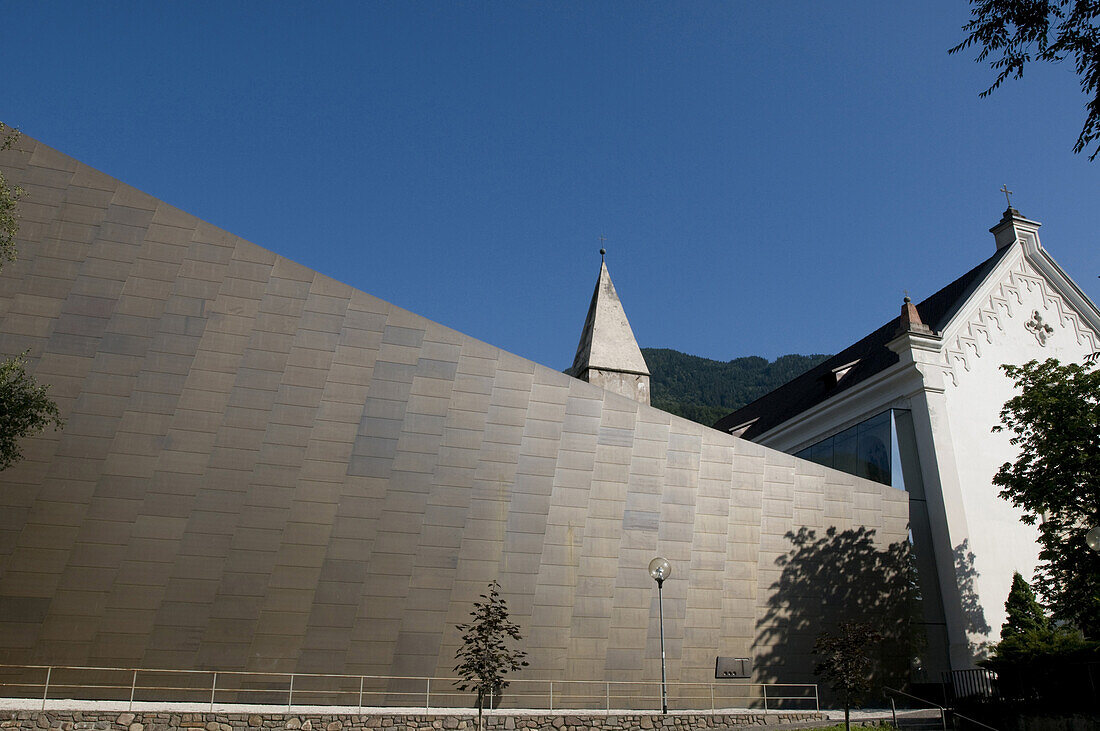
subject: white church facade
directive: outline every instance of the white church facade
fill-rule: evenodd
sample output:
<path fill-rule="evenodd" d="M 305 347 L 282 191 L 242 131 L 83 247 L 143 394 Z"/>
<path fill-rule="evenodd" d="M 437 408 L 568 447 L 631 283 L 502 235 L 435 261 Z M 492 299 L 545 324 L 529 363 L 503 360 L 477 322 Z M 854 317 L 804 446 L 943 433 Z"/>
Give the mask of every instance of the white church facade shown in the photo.
<path fill-rule="evenodd" d="M 769 447 L 903 489 L 909 493 L 911 530 L 921 581 L 929 643 L 928 678 L 936 681 L 939 670 L 971 668 L 984 642 L 996 640 L 1005 617 L 1004 605 L 1015 570 L 1030 579 L 1037 562 L 1036 529 L 1020 522 L 1018 512 L 990 482 L 1001 465 L 1016 455 L 1007 433 L 993 433 L 1002 406 L 1016 391 L 999 366 L 1052 358 L 1079 362 L 1100 348 L 1100 311 L 1040 244 L 1037 224 L 1010 207 L 992 230 L 997 248 L 990 257 L 916 306 L 906 299 L 899 317 L 794 380 L 717 422 L 716 428 Z"/>

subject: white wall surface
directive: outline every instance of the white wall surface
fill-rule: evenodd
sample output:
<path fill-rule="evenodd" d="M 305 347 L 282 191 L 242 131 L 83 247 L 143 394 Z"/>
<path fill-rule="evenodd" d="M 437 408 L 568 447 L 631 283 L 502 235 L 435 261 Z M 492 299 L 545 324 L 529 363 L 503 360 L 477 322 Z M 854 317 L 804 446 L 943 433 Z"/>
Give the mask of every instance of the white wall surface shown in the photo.
<path fill-rule="evenodd" d="M 967 312 L 960 313 L 967 321 L 957 333 L 964 334 L 964 359 L 955 358 L 955 385 L 949 377 L 945 395 L 969 535 L 969 549 L 975 556 L 973 567 L 978 573 L 973 584 L 990 631 L 989 639 L 996 641 L 1005 618 L 1004 606 L 1014 570 L 1030 581 L 1038 559 L 1037 528 L 1019 522 L 1020 512 L 999 495 L 991 480 L 1003 462 L 1015 460 L 1017 450 L 1010 443 L 1010 433 L 991 433 L 992 426 L 1000 423 L 999 410 L 1017 391 L 1000 367 L 1004 363 L 1016 364 L 1053 357 L 1065 362 L 1082 360 L 1091 349 L 1090 340 L 1078 334 L 1082 324 L 1064 316 L 1066 304 L 1019 252 L 1014 252 L 1010 274 Z M 1053 330 L 1044 345 L 1027 326 L 1036 312 Z M 986 311 L 983 329 L 969 326 L 979 321 L 979 309 Z M 949 349 L 960 342 L 948 335 L 944 343 Z"/>

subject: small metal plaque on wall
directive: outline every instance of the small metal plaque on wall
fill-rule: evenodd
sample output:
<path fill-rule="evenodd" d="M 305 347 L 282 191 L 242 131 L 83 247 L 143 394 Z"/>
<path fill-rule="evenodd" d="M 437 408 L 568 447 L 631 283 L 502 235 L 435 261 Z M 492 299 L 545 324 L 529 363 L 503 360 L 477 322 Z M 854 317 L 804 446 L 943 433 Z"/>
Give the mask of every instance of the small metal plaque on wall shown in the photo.
<path fill-rule="evenodd" d="M 726 678 L 734 679 L 737 678 L 747 678 L 751 676 L 752 664 L 750 658 L 745 658 L 723 657 L 716 657 L 715 678 L 719 679 Z"/>

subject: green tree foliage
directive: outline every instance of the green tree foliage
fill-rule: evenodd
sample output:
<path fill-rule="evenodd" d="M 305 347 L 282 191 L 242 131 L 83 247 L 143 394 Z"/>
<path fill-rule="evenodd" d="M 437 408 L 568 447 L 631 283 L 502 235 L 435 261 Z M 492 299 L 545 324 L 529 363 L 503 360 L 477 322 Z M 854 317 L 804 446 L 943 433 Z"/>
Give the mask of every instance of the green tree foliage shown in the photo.
<path fill-rule="evenodd" d="M 1095 689 L 1091 687 L 1087 665 L 1100 661 L 1100 643 L 1087 641 L 1074 626 L 1053 624 L 1044 613 L 1028 583 L 1017 572 L 1005 605 L 1008 617 L 1001 631 L 1001 641 L 991 647 L 989 658 L 978 662 L 982 666 L 997 672 L 999 688 L 1002 696 L 997 703 L 1010 713 L 1037 712 L 1065 712 L 1069 710 L 1087 710 L 1090 704 L 1081 701 L 1095 696 Z"/>
<path fill-rule="evenodd" d="M 1001 641 L 992 647 L 989 661 L 984 664 L 988 667 L 1005 669 L 1010 666 L 1028 666 L 1077 654 L 1095 644 L 1084 640 L 1080 632 L 1071 626 L 1053 624 L 1045 614 L 1028 582 L 1017 572 L 1005 604 L 1007 619 L 1001 630 Z"/>
<path fill-rule="evenodd" d="M 480 729 L 485 698 L 498 695 L 509 684 L 504 678 L 506 673 L 515 671 L 527 665 L 525 651 L 509 647 L 505 641 L 509 638 L 518 642 L 522 640 L 518 626 L 510 621 L 506 602 L 500 595 L 500 584 L 495 580 L 488 585 L 488 594 L 481 594 L 482 601 L 474 603 L 470 622 L 457 625 L 457 629 L 463 633 L 463 643 L 456 654 L 457 665 L 454 669 L 463 680 L 457 687 L 462 691 L 476 691 Z"/>
<path fill-rule="evenodd" d="M 1100 556 L 1087 547 L 1085 535 L 1089 528 L 1100 524 L 1100 371 L 1094 363 L 1061 365 L 1055 358 L 1043 362 L 1031 361 L 1021 366 L 1005 365 L 1001 367 L 1021 392 L 1005 403 L 1000 413 L 1001 425 L 993 427 L 993 432 L 1012 431 L 1011 443 L 1021 451 L 1015 462 L 1005 463 L 993 479 L 1003 497 L 1023 510 L 1022 522 L 1039 525 L 1040 562 L 1033 582 L 1055 619 L 1074 623 L 1089 638 L 1100 639 Z"/>
<path fill-rule="evenodd" d="M 870 624 L 865 622 L 847 621 L 839 624 L 835 633 L 823 632 L 817 636 L 812 652 L 822 658 L 815 668 L 815 673 L 821 676 L 844 701 L 845 717 L 845 729 L 850 729 L 850 709 L 853 703 L 858 703 L 863 693 L 869 689 L 874 665 L 871 652 L 876 644 L 882 640 L 882 635 Z"/>
<path fill-rule="evenodd" d="M 1097 643 L 1084 639 L 1080 632 L 1074 628 L 1066 625 L 1056 626 L 1048 623 L 1046 626 L 1011 636 L 992 646 L 989 659 L 980 664 L 995 670 L 1010 665 L 1033 665 L 1043 661 L 1073 656 L 1097 647 Z"/>
<path fill-rule="evenodd" d="M 1049 626 L 1044 629 L 1032 631 L 1005 639 L 993 646 L 989 658 L 978 662 L 981 666 L 996 672 L 1003 701 L 1024 704 L 1016 711 L 1021 711 L 1030 706 L 1032 712 L 1061 713 L 1097 708 L 1096 692 L 1089 682 L 1089 666 L 1100 662 L 1100 643 L 1084 639 L 1080 632 L 1069 626 Z"/>
<path fill-rule="evenodd" d="M 48 386 L 39 384 L 26 372 L 25 352 L 20 356 L 0 361 L 0 471 L 22 458 L 19 442 L 23 437 L 39 433 L 52 424 L 56 429 L 63 426 L 57 406 L 47 395 Z M 20 188 L 10 188 L 0 171 L 0 271 L 6 262 L 14 261 L 16 257 L 15 237 L 18 231 L 16 205 L 22 193 Z M 0 151 L 9 150 L 18 138 L 18 133 L 0 122 L 0 135 L 5 139 L 0 145 Z"/>
<path fill-rule="evenodd" d="M 22 458 L 19 440 L 23 437 L 39 433 L 49 425 L 60 428 L 63 424 L 56 405 L 48 396 L 48 386 L 38 384 L 25 370 L 25 359 L 22 356 L 0 361 L 0 470 L 5 469 Z"/>
<path fill-rule="evenodd" d="M 772 362 L 757 356 L 744 357 L 725 362 L 689 355 L 670 349 L 644 348 L 642 352 L 651 374 L 651 404 L 658 408 L 708 426 L 713 424 L 721 418 L 787 382 L 826 359 L 827 355 L 785 355 Z"/>
<path fill-rule="evenodd" d="M 1002 625 L 1000 636 L 1003 640 L 1049 629 L 1050 623 L 1029 584 L 1019 572 L 1015 572 L 1011 588 L 1005 604 L 1006 614 L 1006 622 Z"/>
<path fill-rule="evenodd" d="M 948 51 L 953 54 L 973 46 L 980 49 L 975 60 L 980 63 L 988 62 L 997 75 L 992 85 L 980 94 L 987 96 L 1009 78 L 1022 79 L 1025 65 L 1031 61 L 1060 62 L 1071 57 L 1083 91 L 1088 99 L 1085 105 L 1086 121 L 1074 147 L 1074 152 L 1082 152 L 1092 143 L 1100 140 L 1100 4 L 1094 0 L 971 0 L 971 19 L 962 29 L 969 34 L 962 42 Z M 1094 160 L 1100 151 L 1099 144 L 1088 159 Z"/>

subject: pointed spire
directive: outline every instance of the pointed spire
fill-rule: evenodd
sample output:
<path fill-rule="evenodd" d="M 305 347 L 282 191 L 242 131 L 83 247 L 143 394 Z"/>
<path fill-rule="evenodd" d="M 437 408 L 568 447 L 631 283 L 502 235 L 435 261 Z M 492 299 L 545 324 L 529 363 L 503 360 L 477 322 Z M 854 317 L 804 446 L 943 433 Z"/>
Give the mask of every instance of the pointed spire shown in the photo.
<path fill-rule="evenodd" d="M 573 364 L 567 373 L 580 379 L 627 396 L 644 403 L 649 403 L 649 371 L 625 314 L 623 307 L 612 282 L 605 261 L 606 250 L 601 249 L 601 267 Z"/>
<path fill-rule="evenodd" d="M 932 334 L 930 327 L 924 324 L 916 307 L 907 294 L 904 298 L 899 323 L 898 333 L 913 333 Z"/>

